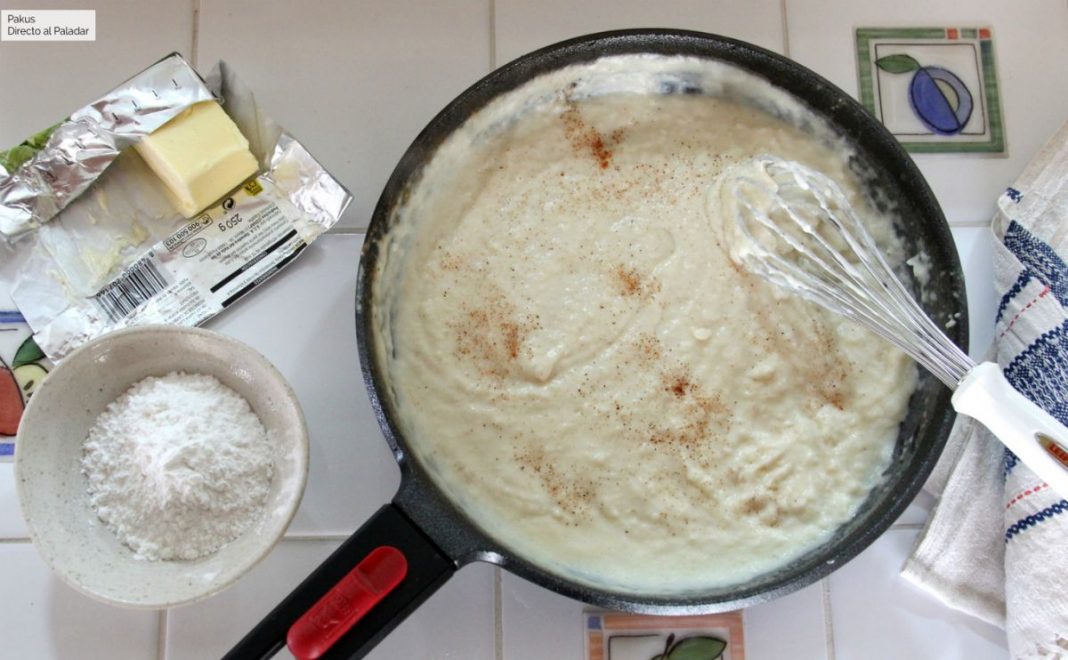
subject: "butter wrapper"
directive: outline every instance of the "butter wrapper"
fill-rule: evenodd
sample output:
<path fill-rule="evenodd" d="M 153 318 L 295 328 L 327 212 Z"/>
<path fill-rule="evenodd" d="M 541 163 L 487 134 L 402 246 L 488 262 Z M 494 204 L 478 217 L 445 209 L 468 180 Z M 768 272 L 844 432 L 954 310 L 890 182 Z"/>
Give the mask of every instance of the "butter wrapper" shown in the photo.
<path fill-rule="evenodd" d="M 191 221 L 186 219 L 170 204 L 160 182 L 133 148 L 120 150 L 77 199 L 73 199 L 49 221 L 31 220 L 36 226 L 15 243 L 0 243 L 0 277 L 13 281 L 12 298 L 33 330 L 36 343 L 54 361 L 90 340 L 115 329 L 146 324 L 199 325 L 233 304 L 297 257 L 313 241 L 337 222 L 352 197 L 301 144 L 269 118 L 229 67 L 222 61 L 202 84 L 209 98 L 217 98 L 245 136 L 262 170 Z M 33 161 L 54 163 L 48 145 Z M 197 95 L 182 99 L 178 111 L 201 97 Z M 155 98 L 152 89 L 138 88 L 137 95 Z"/>
<path fill-rule="evenodd" d="M 107 94 L 77 111 L 55 128 L 44 147 L 29 160 L 7 176 L 0 176 L 0 235 L 11 241 L 31 232 L 50 220 L 87 189 L 123 150 L 169 121 L 191 104 L 213 99 L 213 95 L 193 69 L 178 54 L 172 54 L 146 69 Z"/>

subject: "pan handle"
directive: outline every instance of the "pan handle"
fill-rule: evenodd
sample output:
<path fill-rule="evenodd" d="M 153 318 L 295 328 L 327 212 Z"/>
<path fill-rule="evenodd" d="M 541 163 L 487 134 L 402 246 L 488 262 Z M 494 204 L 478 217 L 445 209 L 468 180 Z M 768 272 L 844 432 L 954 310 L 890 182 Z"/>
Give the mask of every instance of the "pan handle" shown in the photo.
<path fill-rule="evenodd" d="M 394 504 L 387 504 L 347 540 L 249 633 L 224 656 L 227 660 L 271 657 L 285 645 L 300 660 L 362 657 L 442 585 L 459 567 L 442 551 Z"/>

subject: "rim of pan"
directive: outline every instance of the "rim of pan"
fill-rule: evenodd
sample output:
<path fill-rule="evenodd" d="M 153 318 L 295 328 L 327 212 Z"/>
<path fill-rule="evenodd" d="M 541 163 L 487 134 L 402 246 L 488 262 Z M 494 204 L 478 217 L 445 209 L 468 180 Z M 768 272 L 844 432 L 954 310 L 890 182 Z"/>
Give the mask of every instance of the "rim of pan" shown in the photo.
<path fill-rule="evenodd" d="M 397 164 L 380 197 L 366 233 L 357 280 L 356 318 L 358 347 L 365 384 L 377 421 L 402 471 L 402 485 L 395 501 L 440 547 L 460 564 L 477 560 L 498 564 L 518 575 L 564 595 L 610 609 L 663 614 L 684 614 L 730 610 L 770 600 L 818 581 L 863 550 L 890 526 L 918 493 L 942 451 L 954 418 L 946 387 L 927 402 L 935 411 L 926 440 L 893 482 L 893 497 L 883 496 L 864 524 L 804 555 L 799 560 L 748 583 L 687 594 L 643 594 L 602 589 L 560 576 L 524 559 L 520 553 L 495 540 L 470 519 L 438 488 L 418 459 L 413 459 L 395 418 L 391 401 L 383 401 L 389 385 L 371 347 L 375 333 L 371 303 L 379 244 L 390 228 L 391 216 L 442 142 L 479 108 L 541 74 L 608 56 L 642 53 L 691 56 L 725 62 L 760 77 L 792 95 L 848 139 L 866 159 L 896 173 L 889 187 L 904 194 L 930 224 L 932 259 L 945 270 L 961 319 L 949 336 L 966 348 L 967 329 L 963 277 L 951 234 L 936 199 L 913 162 L 889 132 L 848 94 L 798 63 L 754 45 L 718 35 L 683 30 L 639 29 L 590 34 L 554 44 L 520 57 L 488 74 L 454 99 L 419 134 Z"/>

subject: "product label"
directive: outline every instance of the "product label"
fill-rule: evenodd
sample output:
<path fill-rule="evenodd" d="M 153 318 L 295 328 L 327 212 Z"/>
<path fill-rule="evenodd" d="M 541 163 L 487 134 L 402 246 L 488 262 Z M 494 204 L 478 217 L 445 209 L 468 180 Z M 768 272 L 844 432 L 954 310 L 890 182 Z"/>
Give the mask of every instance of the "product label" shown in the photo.
<path fill-rule="evenodd" d="M 122 326 L 155 323 L 197 325 L 232 304 L 294 259 L 307 245 L 295 228 L 297 213 L 267 179 L 257 177 L 248 182 L 216 206 L 204 212 L 157 244 L 94 295 L 91 299 L 107 317 L 110 323 Z"/>

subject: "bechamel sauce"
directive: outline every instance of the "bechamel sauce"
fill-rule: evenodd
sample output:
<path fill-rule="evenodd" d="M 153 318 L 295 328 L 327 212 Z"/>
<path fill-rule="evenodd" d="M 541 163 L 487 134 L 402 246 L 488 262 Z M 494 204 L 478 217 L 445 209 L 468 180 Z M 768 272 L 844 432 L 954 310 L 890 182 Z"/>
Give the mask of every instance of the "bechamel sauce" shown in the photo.
<path fill-rule="evenodd" d="M 868 332 L 770 286 L 732 265 L 719 241 L 721 217 L 706 212 L 706 193 L 724 167 L 763 152 L 798 160 L 838 180 L 863 204 L 845 164 L 845 153 L 800 106 L 757 79 L 725 65 L 687 58 L 625 56 L 547 74 L 487 106 L 444 143 L 412 193 L 386 243 L 373 295 L 379 310 L 376 342 L 407 438 L 436 481 L 489 534 L 546 569 L 595 586 L 636 593 L 688 592 L 741 582 L 782 565 L 820 544 L 853 515 L 887 465 L 917 374 L 905 356 Z M 649 95 L 686 84 L 770 108 L 805 132 L 747 104 L 695 94 Z M 889 220 L 872 215 L 873 233 L 894 252 Z"/>

